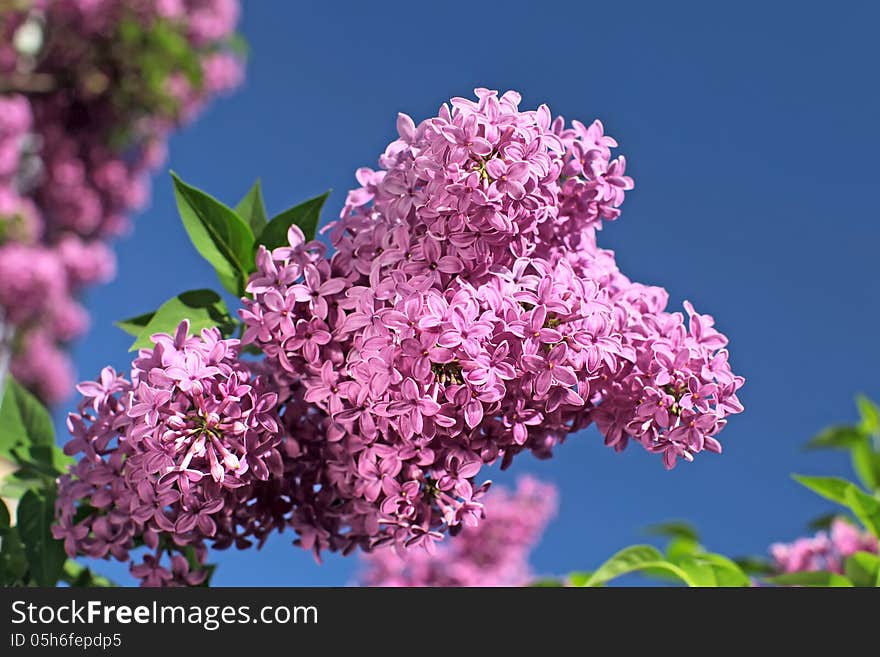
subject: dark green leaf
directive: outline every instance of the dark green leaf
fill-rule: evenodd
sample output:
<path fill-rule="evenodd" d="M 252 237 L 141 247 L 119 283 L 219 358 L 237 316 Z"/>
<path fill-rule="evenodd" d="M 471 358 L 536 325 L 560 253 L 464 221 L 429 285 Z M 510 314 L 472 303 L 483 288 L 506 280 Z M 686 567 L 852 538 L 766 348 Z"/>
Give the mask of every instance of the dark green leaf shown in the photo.
<path fill-rule="evenodd" d="M 143 330 L 154 316 L 156 312 L 149 312 L 127 319 L 114 322 L 114 325 L 131 335 L 137 337 L 143 332 Z"/>
<path fill-rule="evenodd" d="M 674 520 L 653 525 L 646 528 L 645 533 L 649 535 L 659 536 L 673 538 L 685 538 L 696 542 L 700 541 L 698 533 L 694 527 L 685 521 Z"/>
<path fill-rule="evenodd" d="M 150 336 L 160 333 L 174 334 L 181 321 L 187 318 L 190 322 L 190 332 L 196 334 L 203 328 L 218 327 L 224 335 L 229 335 L 234 328 L 235 324 L 223 300 L 216 292 L 206 289 L 201 289 L 182 293 L 163 304 L 154 314 L 132 345 L 131 350 L 152 347 Z"/>
<path fill-rule="evenodd" d="M 20 586 L 26 584 L 25 579 L 28 568 L 28 562 L 16 527 L 7 527 L 0 530 L 0 586 Z"/>
<path fill-rule="evenodd" d="M 15 478 L 22 480 L 43 477 L 53 480 L 67 470 L 68 466 L 74 463 L 75 459 L 65 454 L 62 449 L 54 445 L 50 446 L 40 445 L 31 445 L 26 448 L 22 447 L 16 450 L 15 455 L 20 467 L 15 474 Z M 25 481 L 24 483 L 29 487 L 34 487 Z"/>
<path fill-rule="evenodd" d="M 270 250 L 288 244 L 287 233 L 291 225 L 297 225 L 302 231 L 307 242 L 315 238 L 322 208 L 330 193 L 329 191 L 323 194 L 284 211 L 271 220 L 257 239 L 257 243 L 263 245 Z"/>
<path fill-rule="evenodd" d="M 741 557 L 733 560 L 744 573 L 752 575 L 768 575 L 773 574 L 776 570 L 772 562 L 766 558 L 760 557 Z"/>
<path fill-rule="evenodd" d="M 866 437 L 865 433 L 858 427 L 848 426 L 833 426 L 825 429 L 807 443 L 804 447 L 805 450 L 822 449 L 849 449 L 865 441 Z"/>
<path fill-rule="evenodd" d="M 9 510 L 5 501 L 0 497 L 0 531 L 9 527 L 10 527 L 11 519 L 10 515 Z"/>
<path fill-rule="evenodd" d="M 844 565 L 845 576 L 857 587 L 874 587 L 878 585 L 878 576 L 880 576 L 880 558 L 876 554 L 865 552 L 857 552 L 847 558 Z"/>
<path fill-rule="evenodd" d="M 259 178 L 254 184 L 245 197 L 240 201 L 235 210 L 244 221 L 248 223 L 252 231 L 253 235 L 260 235 L 268 222 L 268 218 L 266 212 L 261 190 L 261 184 Z"/>
<path fill-rule="evenodd" d="M 841 513 L 836 512 L 832 513 L 824 514 L 813 519 L 807 524 L 807 528 L 813 531 L 821 531 L 830 529 L 833 522 L 836 518 L 841 517 Z"/>
<path fill-rule="evenodd" d="M 66 557 L 62 541 L 55 540 L 51 533 L 51 527 L 54 522 L 54 491 L 37 492 L 32 490 L 25 493 L 19 503 L 17 515 L 17 528 L 22 541 L 28 562 L 30 576 L 38 586 L 55 586 L 62 574 Z"/>
<path fill-rule="evenodd" d="M 834 573 L 822 571 L 806 572 L 789 573 L 768 578 L 766 581 L 772 584 L 787 586 L 826 587 L 853 587 L 852 583 L 844 576 Z"/>
<path fill-rule="evenodd" d="M 830 500 L 842 504 L 846 504 L 845 499 L 846 492 L 852 483 L 842 478 L 832 477 L 817 477 L 797 475 L 793 475 L 794 479 L 817 494 Z"/>
<path fill-rule="evenodd" d="M 215 269 L 222 284 L 233 294 L 241 296 L 248 276 L 254 269 L 254 237 L 250 227 L 235 211 L 204 192 L 183 182 L 176 174 L 172 173 L 178 208 L 184 225 L 196 249 Z"/>

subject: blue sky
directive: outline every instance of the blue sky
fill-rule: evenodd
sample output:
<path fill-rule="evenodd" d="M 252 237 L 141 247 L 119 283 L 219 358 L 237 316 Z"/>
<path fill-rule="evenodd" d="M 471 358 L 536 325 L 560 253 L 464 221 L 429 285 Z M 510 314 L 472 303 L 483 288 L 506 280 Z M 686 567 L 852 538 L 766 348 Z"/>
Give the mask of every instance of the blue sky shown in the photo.
<path fill-rule="evenodd" d="M 270 212 L 333 188 L 324 219 L 338 213 L 358 166 L 372 166 L 394 133 L 398 110 L 423 120 L 451 96 L 470 95 L 474 86 L 520 90 L 527 109 L 544 102 L 567 118 L 600 119 L 619 142 L 637 186 L 627 197 L 622 218 L 601 234 L 603 245 L 616 250 L 621 268 L 636 280 L 667 287 L 675 304 L 689 298 L 730 336 L 733 369 L 747 378 L 741 397 L 747 409 L 723 431 L 724 455 L 705 454 L 666 473 L 659 459 L 636 448 L 615 455 L 592 429 L 575 435 L 548 462 L 522 456 L 509 473 L 492 473 L 495 482 L 529 471 L 560 486 L 562 509 L 532 559 L 537 570 L 547 573 L 590 568 L 626 544 L 644 540 L 641 528 L 669 518 L 686 518 L 698 525 L 708 546 L 728 554 L 761 553 L 771 541 L 797 537 L 808 520 L 829 508 L 789 479 L 789 472 L 849 475 L 843 455 L 801 453 L 801 444 L 826 424 L 855 420 L 854 395 L 860 391 L 878 399 L 880 280 L 876 267 L 880 234 L 876 152 L 880 151 L 880 91 L 876 84 L 878 7 L 872 3 L 716 3 L 507 2 L 503 3 L 322 2 L 246 1 L 242 29 L 252 47 L 247 82 L 236 95 L 220 102 L 171 141 L 169 169 L 231 203 L 261 176 Z M 92 377 L 107 363 L 126 368 L 130 339 L 110 322 L 151 309 L 182 290 L 216 285 L 212 270 L 196 257 L 177 219 L 167 172 L 157 176 L 152 204 L 136 221 L 135 233 L 118 243 L 119 275 L 113 283 L 89 292 L 94 329 L 74 350 L 80 377 Z M 330 558 L 320 567 L 286 535 L 273 538 L 262 552 L 219 553 L 216 585 L 341 585 L 351 581 L 356 558 Z M 131 584 L 122 567 L 100 564 L 99 569 Z"/>

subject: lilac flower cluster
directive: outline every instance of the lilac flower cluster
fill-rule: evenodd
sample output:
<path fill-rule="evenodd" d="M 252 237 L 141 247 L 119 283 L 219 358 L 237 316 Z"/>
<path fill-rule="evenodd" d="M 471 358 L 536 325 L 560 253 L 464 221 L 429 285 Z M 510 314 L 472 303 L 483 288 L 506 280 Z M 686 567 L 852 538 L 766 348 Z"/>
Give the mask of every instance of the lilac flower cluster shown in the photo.
<path fill-rule="evenodd" d="M 389 547 L 378 549 L 364 556 L 359 582 L 366 586 L 419 586 L 491 587 L 522 586 L 536 579 L 528 563 L 529 554 L 556 510 L 557 493 L 554 486 L 540 482 L 530 477 L 523 477 L 518 480 L 515 492 L 496 487 L 485 497 L 486 517 L 478 526 L 467 527 L 453 540 L 441 543 L 433 553 L 420 549 L 396 549 Z"/>
<path fill-rule="evenodd" d="M 258 509 L 251 513 L 267 496 L 268 481 L 284 472 L 280 447 L 283 434 L 277 411 L 278 396 L 238 358 L 239 341 L 221 338 L 218 329 L 204 329 L 199 336 L 189 336 L 189 322 L 182 322 L 174 336 L 159 334 L 152 337 L 156 347 L 139 351 L 128 380 L 108 367 L 102 371 L 100 379 L 77 386 L 83 397 L 78 413 L 71 414 L 67 423 L 73 437 L 64 448 L 68 455 L 80 455 L 77 464 L 60 479 L 56 509 L 58 522 L 53 528 L 54 537 L 64 540 L 67 554 L 129 561 L 131 550 L 145 544 L 149 551 L 130 570 L 146 585 L 198 584 L 205 576 L 206 540 L 222 547 L 234 543 L 247 546 L 250 537 L 264 540 L 266 531 L 256 524 Z"/>
<path fill-rule="evenodd" d="M 878 539 L 867 532 L 861 531 L 851 523 L 837 517 L 832 523 L 829 532 L 822 531 L 811 537 L 800 538 L 790 544 L 778 543 L 771 546 L 770 551 L 777 572 L 781 574 L 803 572 L 826 571 L 844 574 L 844 563 L 847 557 L 861 551 L 878 554 Z"/>
<path fill-rule="evenodd" d="M 543 105 L 537 111 L 519 111 L 519 94 L 477 89 L 477 101 L 457 98 L 418 126 L 405 114 L 398 117 L 398 137 L 380 157 L 380 170 L 359 169 L 359 188 L 349 193 L 340 221 L 330 229 L 335 252 L 329 259 L 321 242 L 306 242 L 297 228 L 290 229 L 288 246 L 259 253 L 241 315 L 247 327 L 242 341 L 260 346 L 281 393 L 284 420 L 296 443 L 295 477 L 303 489 L 321 491 L 300 501 L 291 521 L 305 547 L 346 551 L 389 543 L 407 546 L 439 540 L 444 531 L 478 523 L 483 513 L 481 498 L 488 486 L 475 480 L 483 466 L 500 460 L 504 468 L 523 450 L 544 458 L 572 432 L 595 422 L 611 447 L 621 450 L 631 438 L 662 457 L 667 468 L 704 450 L 721 451 L 716 436 L 731 415 L 743 409 L 735 394 L 744 382 L 730 371 L 725 337 L 713 328 L 713 319 L 686 306 L 688 317 L 666 311 L 666 291 L 633 283 L 618 271 L 612 253 L 598 248 L 595 235 L 603 220 L 616 220 L 626 191 L 634 186 L 601 123 L 566 125 Z"/>
<path fill-rule="evenodd" d="M 84 287 L 108 280 L 114 274 L 115 261 L 106 241 L 127 229 L 128 215 L 143 206 L 149 194 L 147 174 L 162 163 L 166 141 L 173 128 L 191 117 L 212 96 L 238 85 L 243 65 L 227 46 L 238 18 L 237 0 L 30 0 L 0 7 L 0 320 L 16 329 L 13 344 L 0 344 L 0 349 L 13 350 L 12 370 L 17 379 L 50 403 L 68 395 L 74 379 L 62 346 L 87 330 L 88 317 L 76 299 Z M 173 71 L 158 94 L 145 94 L 149 84 L 137 58 L 155 46 L 145 36 L 160 30 L 186 43 L 180 62 L 192 58 L 190 75 Z"/>

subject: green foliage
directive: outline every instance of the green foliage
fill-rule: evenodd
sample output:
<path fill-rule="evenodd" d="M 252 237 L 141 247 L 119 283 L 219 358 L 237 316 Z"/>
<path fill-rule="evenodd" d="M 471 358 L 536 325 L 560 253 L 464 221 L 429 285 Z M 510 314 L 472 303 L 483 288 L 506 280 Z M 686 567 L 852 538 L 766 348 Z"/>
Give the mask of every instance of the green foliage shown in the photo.
<path fill-rule="evenodd" d="M 808 477 L 794 474 L 795 479 L 808 488 L 820 495 L 849 509 L 873 535 L 880 536 L 880 500 L 862 490 L 855 484 L 844 479 L 833 477 Z"/>
<path fill-rule="evenodd" d="M 861 417 L 860 428 L 865 434 L 877 437 L 880 437 L 880 408 L 865 396 L 859 395 L 856 400 L 858 409 Z"/>
<path fill-rule="evenodd" d="M 857 552 L 847 558 L 844 565 L 844 571 L 847 578 L 851 581 L 854 586 L 861 587 L 875 587 L 880 586 L 880 556 L 867 552 Z"/>
<path fill-rule="evenodd" d="M 251 229 L 253 235 L 259 235 L 264 229 L 268 221 L 261 189 L 261 184 L 259 178 L 251 188 L 245 197 L 240 201 L 235 210 L 240 217 L 247 222 Z"/>
<path fill-rule="evenodd" d="M 699 542 L 699 535 L 695 528 L 690 524 L 684 521 L 676 520 L 650 525 L 644 532 L 649 535 L 673 538 L 683 538 L 695 542 Z"/>
<path fill-rule="evenodd" d="M 61 580 L 73 587 L 84 587 L 88 588 L 101 587 L 112 587 L 117 585 L 111 580 L 95 573 L 90 569 L 72 560 L 68 560 L 64 566 L 63 572 L 61 576 Z"/>
<path fill-rule="evenodd" d="M 816 571 L 814 572 L 805 572 L 789 573 L 767 578 L 766 581 L 772 584 L 784 586 L 827 587 L 853 587 L 852 582 L 844 576 L 834 573 L 823 571 Z"/>
<path fill-rule="evenodd" d="M 821 496 L 832 501 L 844 505 L 846 492 L 851 483 L 844 479 L 836 477 L 818 477 L 798 475 L 793 475 L 794 479 L 809 489 Z"/>
<path fill-rule="evenodd" d="M 65 573 L 74 567 L 67 559 L 62 542 L 54 539 L 51 532 L 54 516 L 57 477 L 64 472 L 72 461 L 55 444 L 55 437 L 50 415 L 37 399 L 12 379 L 8 379 L 0 408 L 0 456 L 12 464 L 13 472 L 0 483 L 0 494 L 17 501 L 17 511 L 14 524 L 6 503 L 0 500 L 0 586 L 55 586 L 59 580 L 67 581 Z M 90 580 L 99 581 L 97 576 L 88 575 Z"/>
<path fill-rule="evenodd" d="M 839 425 L 824 430 L 806 444 L 805 449 L 839 449 L 849 451 L 853 469 L 863 485 L 870 490 L 880 490 L 880 408 L 866 397 L 860 396 L 856 399 L 860 417 L 859 423 L 854 425 Z"/>
<path fill-rule="evenodd" d="M 807 524 L 807 528 L 813 531 L 826 531 L 830 529 L 835 519 L 842 515 L 838 512 L 832 512 L 830 513 L 826 513 L 814 518 Z"/>
<path fill-rule="evenodd" d="M 214 268 L 222 285 L 232 294 L 242 297 L 248 276 L 254 269 L 254 236 L 249 224 L 233 210 L 208 194 L 183 182 L 176 174 L 172 173 L 178 209 L 185 228 L 195 248 Z"/>
<path fill-rule="evenodd" d="M 624 575 L 648 569 L 657 569 L 667 571 L 689 586 L 699 586 L 686 571 L 666 560 L 662 554 L 653 546 L 645 545 L 636 545 L 624 549 L 614 555 L 593 572 L 591 576 L 584 582 L 582 586 L 590 587 L 602 585 L 612 580 Z"/>
<path fill-rule="evenodd" d="M 557 578 L 541 578 L 530 583 L 528 587 L 539 588 L 555 588 L 564 587 L 566 583 L 562 580 Z"/>
<path fill-rule="evenodd" d="M 29 575 L 38 586 L 54 586 L 62 574 L 66 557 L 62 542 L 54 539 L 51 532 L 51 527 L 54 521 L 54 511 L 55 491 L 51 488 L 44 491 L 28 490 L 18 503 L 17 528 L 23 544 L 29 567 Z"/>
<path fill-rule="evenodd" d="M 0 408 L 0 454 L 11 456 L 14 449 L 22 446 L 26 437 L 32 444 L 47 445 L 54 445 L 54 429 L 49 414 L 39 401 L 28 391 L 14 380 L 9 379 Z"/>
<path fill-rule="evenodd" d="M 850 449 L 854 446 L 864 441 L 864 434 L 858 427 L 848 426 L 834 426 L 825 429 L 807 443 L 804 448 L 808 450 L 823 449 Z"/>
<path fill-rule="evenodd" d="M 192 87 L 199 89 L 202 84 L 202 69 L 199 52 L 193 48 L 179 24 L 161 19 L 150 21 L 147 25 L 143 20 L 133 17 L 120 21 L 116 38 L 112 40 L 110 53 L 117 69 L 117 76 L 114 86 L 110 89 L 114 103 L 119 110 L 148 114 L 159 113 L 169 118 L 176 118 L 180 111 L 179 100 L 168 91 L 168 79 L 175 75 L 183 75 Z"/>
<path fill-rule="evenodd" d="M 189 319 L 191 333 L 196 334 L 204 328 L 218 327 L 226 338 L 235 330 L 236 322 L 230 314 L 224 300 L 215 292 L 206 288 L 185 292 L 167 301 L 156 311 L 118 322 L 117 326 L 137 336 L 130 349 L 134 350 L 152 347 L 151 336 L 157 333 L 166 333 L 173 336 L 181 320 Z M 137 325 L 145 321 L 141 328 Z"/>
<path fill-rule="evenodd" d="M 880 537 L 880 502 L 877 498 L 867 494 L 854 484 L 847 489 L 844 503 L 871 533 L 876 537 Z"/>
<path fill-rule="evenodd" d="M 288 244 L 287 233 L 291 225 L 297 225 L 302 231 L 307 241 L 313 240 L 317 232 L 321 211 L 326 200 L 329 196 L 330 191 L 288 209 L 271 219 L 259 236 L 256 242 L 272 249 Z"/>
<path fill-rule="evenodd" d="M 592 573 L 587 571 L 582 571 L 576 572 L 569 573 L 566 579 L 569 586 L 576 587 L 585 587 L 592 577 Z"/>
<path fill-rule="evenodd" d="M 16 465 L 16 473 L 0 483 L 0 493 L 8 497 L 18 498 L 28 489 L 54 485 L 54 480 L 73 461 L 55 445 L 54 429 L 48 412 L 32 394 L 11 378 L 7 380 L 3 398 L 0 402 L 0 456 Z"/>
<path fill-rule="evenodd" d="M 880 454 L 872 448 L 872 441 L 868 439 L 852 447 L 851 452 L 852 465 L 854 470 L 858 477 L 865 486 L 871 490 L 880 489 Z"/>
<path fill-rule="evenodd" d="M 143 330 L 154 316 L 156 311 L 145 313 L 128 319 L 115 321 L 114 325 L 131 335 L 137 337 L 143 332 Z"/>
<path fill-rule="evenodd" d="M 0 506 L 5 512 L 5 519 L 0 518 L 0 586 L 20 586 L 26 584 L 28 568 L 28 563 L 23 546 L 16 527 L 10 525 L 8 511 L 4 502 L 0 499 Z"/>
<path fill-rule="evenodd" d="M 748 575 L 759 576 L 771 575 L 776 571 L 772 562 L 768 559 L 761 557 L 750 557 L 735 558 L 734 561 L 741 570 Z"/>

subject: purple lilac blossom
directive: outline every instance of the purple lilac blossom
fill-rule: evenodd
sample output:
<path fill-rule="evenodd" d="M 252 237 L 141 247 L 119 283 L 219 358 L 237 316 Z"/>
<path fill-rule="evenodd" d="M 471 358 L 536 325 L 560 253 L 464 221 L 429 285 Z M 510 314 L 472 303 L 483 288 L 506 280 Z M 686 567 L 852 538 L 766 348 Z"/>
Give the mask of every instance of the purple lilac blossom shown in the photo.
<path fill-rule="evenodd" d="M 149 196 L 149 173 L 162 163 L 167 137 L 183 122 L 192 119 L 211 97 L 235 87 L 242 78 L 242 62 L 227 48 L 239 15 L 237 0 L 31 0 L 0 7 L 0 319 L 15 331 L 14 339 L 0 348 L 12 352 L 12 372 L 46 402 L 59 402 L 72 390 L 71 366 L 63 347 L 87 329 L 85 310 L 75 301 L 85 287 L 109 280 L 115 273 L 115 260 L 107 241 L 128 229 L 128 215 L 142 208 Z M 144 86 L 139 73 L 112 59 L 121 46 L 123 23 L 133 21 L 144 31 L 160 24 L 183 36 L 200 69 L 198 86 L 177 72 L 167 81 L 166 102 L 147 107 L 121 94 Z"/>
<path fill-rule="evenodd" d="M 341 219 L 329 228 L 335 252 L 329 258 L 321 241 L 306 242 L 300 229 L 292 226 L 287 247 L 259 251 L 241 315 L 247 327 L 242 340 L 260 347 L 279 388 L 284 420 L 297 444 L 296 478 L 319 493 L 301 500 L 291 522 L 303 546 L 315 551 L 369 549 L 388 542 L 406 546 L 439 540 L 445 531 L 478 524 L 488 483 L 477 481 L 483 467 L 499 461 L 504 468 L 523 450 L 547 459 L 566 436 L 595 422 L 609 446 L 621 451 L 632 439 L 661 457 L 667 469 L 704 451 L 721 452 L 717 434 L 742 407 L 736 395 L 744 380 L 730 372 L 726 337 L 714 328 L 714 320 L 685 303 L 686 314 L 666 311 L 667 295 L 664 289 L 633 283 L 618 271 L 612 252 L 598 248 L 595 236 L 603 220 L 616 220 L 626 191 L 634 186 L 601 123 L 566 125 L 543 105 L 535 111 L 519 111 L 520 95 L 477 89 L 477 101 L 456 98 L 418 126 L 406 115 L 398 116 L 398 137 L 380 157 L 380 170 L 358 169 L 359 188 L 349 193 Z"/>
<path fill-rule="evenodd" d="M 68 554 L 129 561 L 131 550 L 143 543 L 149 551 L 130 566 L 132 574 L 146 585 L 197 584 L 206 573 L 183 558 L 190 547 L 199 564 L 205 561 L 208 540 L 222 546 L 248 544 L 248 536 L 264 540 L 266 531 L 256 526 L 247 506 L 258 503 L 262 485 L 283 473 L 282 456 L 278 449 L 283 435 L 276 409 L 278 396 L 238 358 L 239 341 L 221 338 L 218 329 L 204 329 L 199 336 L 189 336 L 189 322 L 182 322 L 175 335 L 154 334 L 154 348 L 140 350 L 128 379 L 106 367 L 98 380 L 77 386 L 83 400 L 67 422 L 72 436 L 64 451 L 79 458 L 77 464 L 59 480 L 55 537 L 63 540 Z"/>
<path fill-rule="evenodd" d="M 843 574 L 846 558 L 860 551 L 878 554 L 878 539 L 867 532 L 861 530 L 847 520 L 837 518 L 832 521 L 829 531 L 822 531 L 810 537 L 802 537 L 791 543 L 776 543 L 769 548 L 776 569 L 779 574 L 820 571 L 826 571 Z"/>
<path fill-rule="evenodd" d="M 528 562 L 528 557 L 557 508 L 557 492 L 554 486 L 540 482 L 530 477 L 521 477 L 514 492 L 498 487 L 491 490 L 484 499 L 486 518 L 477 526 L 464 528 L 454 539 L 442 542 L 432 554 L 421 547 L 402 548 L 384 547 L 363 556 L 359 582 L 366 586 L 418 586 L 493 587 L 524 586 L 536 578 Z"/>

